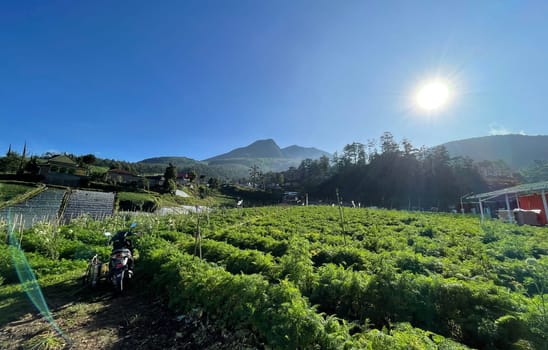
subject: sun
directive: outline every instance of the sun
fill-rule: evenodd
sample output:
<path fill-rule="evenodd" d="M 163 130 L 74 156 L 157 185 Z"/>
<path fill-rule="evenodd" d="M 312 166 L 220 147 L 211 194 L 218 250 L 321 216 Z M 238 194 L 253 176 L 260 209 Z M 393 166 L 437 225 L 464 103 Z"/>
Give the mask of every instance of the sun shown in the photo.
<path fill-rule="evenodd" d="M 450 92 L 447 84 L 443 82 L 439 81 L 432 81 L 423 85 L 418 91 L 416 97 L 416 101 L 419 107 L 426 110 L 431 111 L 437 110 L 447 104 L 449 98 Z"/>

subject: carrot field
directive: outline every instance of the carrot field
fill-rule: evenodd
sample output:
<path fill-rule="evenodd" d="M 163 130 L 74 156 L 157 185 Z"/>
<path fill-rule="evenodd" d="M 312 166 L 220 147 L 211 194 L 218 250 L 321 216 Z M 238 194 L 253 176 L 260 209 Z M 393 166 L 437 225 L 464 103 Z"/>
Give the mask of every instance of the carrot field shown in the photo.
<path fill-rule="evenodd" d="M 106 259 L 109 251 L 102 233 L 122 228 L 135 219 L 142 234 L 136 243 L 139 256 L 136 264 L 138 280 L 146 285 L 149 292 L 160 297 L 175 313 L 202 317 L 231 332 L 245 331 L 253 334 L 266 346 L 277 349 L 456 349 L 463 348 L 500 349 L 546 349 L 548 329 L 547 291 L 548 285 L 548 233 L 545 228 L 519 226 L 492 221 L 481 224 L 478 217 L 449 214 L 345 208 L 319 207 L 275 207 L 217 210 L 211 212 L 162 217 L 147 215 L 129 217 L 117 216 L 99 222 L 84 218 L 57 228 L 45 224 L 22 232 L 22 246 L 40 280 L 47 281 L 54 267 L 59 277 L 74 278 L 70 271 L 74 260 L 81 266 L 97 251 Z M 8 247 L 3 243 L 0 250 L 0 270 L 3 280 L 0 292 L 17 284 L 17 277 L 10 264 Z"/>

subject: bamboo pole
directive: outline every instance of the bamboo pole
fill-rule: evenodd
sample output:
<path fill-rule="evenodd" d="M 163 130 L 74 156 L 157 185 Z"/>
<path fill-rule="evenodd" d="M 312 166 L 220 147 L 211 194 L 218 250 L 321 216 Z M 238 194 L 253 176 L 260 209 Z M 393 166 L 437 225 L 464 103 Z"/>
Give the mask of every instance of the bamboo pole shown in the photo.
<path fill-rule="evenodd" d="M 339 194 L 339 190 L 340 189 L 336 188 L 336 194 L 338 205 L 340 221 L 340 224 L 342 232 L 344 243 L 346 246 L 346 235 L 344 223 L 344 219 L 342 206 Z"/>

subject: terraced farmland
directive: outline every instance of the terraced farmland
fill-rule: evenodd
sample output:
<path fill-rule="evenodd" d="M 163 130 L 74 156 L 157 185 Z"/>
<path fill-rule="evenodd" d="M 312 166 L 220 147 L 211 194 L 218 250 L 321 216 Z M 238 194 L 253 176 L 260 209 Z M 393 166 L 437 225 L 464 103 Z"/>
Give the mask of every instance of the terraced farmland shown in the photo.
<path fill-rule="evenodd" d="M 101 219 L 107 216 L 111 216 L 114 212 L 114 208 L 115 194 L 111 192 L 99 192 L 79 190 L 71 190 L 66 207 L 63 213 L 63 222 L 68 223 L 73 219 L 83 215 L 87 215 L 94 219 Z"/>
<path fill-rule="evenodd" d="M 139 254 L 136 275 L 151 294 L 162 299 L 178 316 L 207 320 L 226 333 L 251 332 L 258 341 L 274 349 L 462 349 L 470 347 L 484 349 L 546 349 L 548 342 L 548 245 L 546 229 L 493 222 L 480 225 L 479 218 L 471 216 L 344 208 L 344 233 L 337 207 L 268 207 L 224 210 L 198 214 L 135 217 L 142 235 L 136 243 Z M 41 247 L 40 236 L 49 234 L 43 228 L 30 230 L 23 235 L 22 245 L 43 279 L 55 265 L 58 271 L 72 271 L 71 266 L 86 264 L 80 260 L 75 265 L 68 260 L 44 261 L 44 253 L 63 259 L 79 259 L 89 257 L 95 250 L 106 256 L 108 252 L 102 232 L 107 229 L 112 232 L 128 226 L 124 216 L 112 216 L 100 221 L 78 219 L 57 231 L 55 246 Z M 202 240 L 197 246 L 195 238 L 199 221 Z M 12 277 L 5 279 L 8 284 L 17 281 Z"/>
<path fill-rule="evenodd" d="M 38 222 L 54 222 L 58 217 L 62 202 L 66 192 L 65 190 L 52 188 L 48 188 L 35 196 L 23 202 L 6 208 L 0 209 L 0 217 L 7 218 L 9 214 L 18 221 L 24 228 L 28 228 Z"/>
<path fill-rule="evenodd" d="M 84 215 L 94 219 L 102 219 L 113 214 L 114 210 L 115 194 L 100 192 L 80 190 L 69 190 L 53 188 L 48 188 L 32 197 L 20 203 L 0 209 L 0 218 L 6 220 L 9 215 L 19 223 L 21 223 L 21 227 L 28 228 L 39 222 L 53 223 L 60 218 L 63 223 L 68 223 L 72 220 Z"/>

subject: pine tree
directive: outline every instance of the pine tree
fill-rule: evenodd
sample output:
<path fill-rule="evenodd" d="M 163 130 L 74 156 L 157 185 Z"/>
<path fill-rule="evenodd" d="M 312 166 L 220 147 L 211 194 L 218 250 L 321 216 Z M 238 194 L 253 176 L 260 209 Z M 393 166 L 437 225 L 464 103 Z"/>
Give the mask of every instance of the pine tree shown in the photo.
<path fill-rule="evenodd" d="M 17 173 L 22 174 L 24 170 L 23 171 L 24 167 L 25 161 L 27 149 L 26 141 L 25 140 L 23 152 L 21 158 L 19 166 Z"/>

